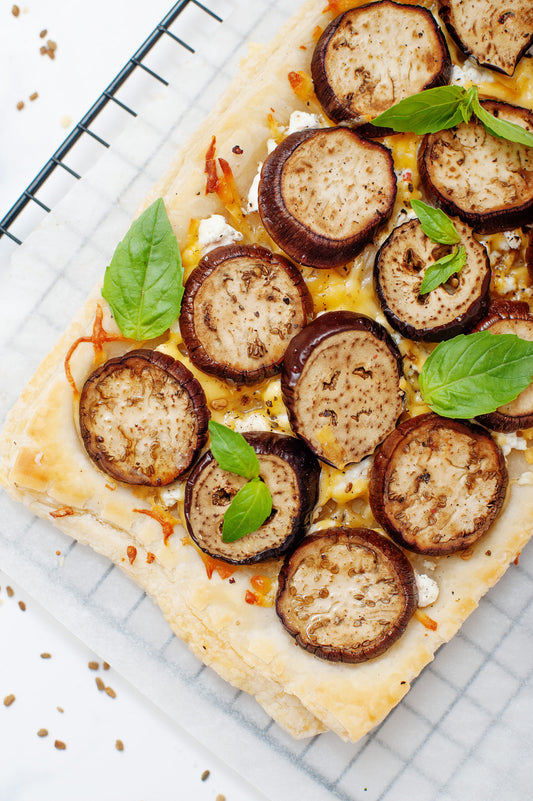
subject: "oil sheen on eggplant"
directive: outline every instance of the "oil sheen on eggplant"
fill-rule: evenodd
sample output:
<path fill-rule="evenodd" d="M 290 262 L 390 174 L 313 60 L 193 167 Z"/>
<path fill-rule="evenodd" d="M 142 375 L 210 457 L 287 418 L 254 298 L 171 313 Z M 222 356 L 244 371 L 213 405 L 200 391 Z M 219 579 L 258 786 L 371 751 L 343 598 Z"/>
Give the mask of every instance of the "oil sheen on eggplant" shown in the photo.
<path fill-rule="evenodd" d="M 207 440 L 207 430 L 209 415 L 204 392 L 199 382 L 185 366 L 171 357 L 153 350 L 139 349 L 109 360 L 93 372 L 86 381 L 81 394 L 79 410 L 80 432 L 88 454 L 98 467 L 116 479 L 128 483 L 157 487 L 169 484 L 186 471 Z"/>

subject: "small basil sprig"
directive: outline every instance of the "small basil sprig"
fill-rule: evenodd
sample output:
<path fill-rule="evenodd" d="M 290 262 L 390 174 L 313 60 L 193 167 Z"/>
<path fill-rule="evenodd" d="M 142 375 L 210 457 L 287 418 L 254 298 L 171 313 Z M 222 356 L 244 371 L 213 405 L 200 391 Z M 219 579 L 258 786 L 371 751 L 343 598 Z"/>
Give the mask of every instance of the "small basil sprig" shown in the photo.
<path fill-rule="evenodd" d="M 430 206 L 419 200 L 413 199 L 411 205 L 419 220 L 424 234 L 436 243 L 449 245 L 460 243 L 460 236 L 451 219 L 441 210 Z M 453 252 L 442 257 L 427 267 L 419 290 L 420 296 L 428 293 L 447 281 L 450 277 L 461 270 L 466 262 L 466 252 L 463 245 L 457 248 Z"/>
<path fill-rule="evenodd" d="M 211 452 L 222 469 L 250 479 L 236 494 L 224 514 L 222 537 L 223 542 L 233 542 L 258 529 L 272 512 L 272 499 L 269 489 L 259 476 L 260 466 L 256 453 L 246 440 L 243 435 L 223 425 L 211 420 L 209 426 L 211 441 Z"/>
<path fill-rule="evenodd" d="M 432 88 L 401 100 L 371 121 L 374 126 L 390 128 L 397 132 L 410 132 L 421 135 L 451 128 L 462 122 L 469 122 L 473 113 L 491 134 L 510 141 L 533 147 L 533 133 L 514 123 L 496 117 L 484 109 L 480 102 L 477 87 L 473 86 L 468 89 L 455 85 Z"/>
<path fill-rule="evenodd" d="M 179 314 L 183 292 L 183 272 L 178 242 L 169 221 L 163 200 L 158 199 L 135 220 L 124 238 L 117 247 L 105 274 L 102 295 L 108 301 L 118 326 L 124 336 L 140 341 L 160 336 L 173 322 Z"/>
<path fill-rule="evenodd" d="M 419 377 L 420 390 L 424 401 L 437 414 L 448 417 L 467 419 L 495 411 L 498 407 L 515 399 L 533 381 L 533 342 L 523 340 L 513 334 L 492 334 L 489 330 L 466 335 L 462 334 L 439 344 L 427 359 Z"/>

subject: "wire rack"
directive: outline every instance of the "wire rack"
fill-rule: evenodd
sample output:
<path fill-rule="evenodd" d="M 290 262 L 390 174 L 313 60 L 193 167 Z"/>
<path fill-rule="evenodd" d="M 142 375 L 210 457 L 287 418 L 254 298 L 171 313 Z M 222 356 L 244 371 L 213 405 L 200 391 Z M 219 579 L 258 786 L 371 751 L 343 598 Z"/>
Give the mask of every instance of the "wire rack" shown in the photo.
<path fill-rule="evenodd" d="M 201 11 L 218 22 L 222 22 L 222 18 L 206 5 L 196 0 L 178 0 L 116 76 L 45 164 L 0 222 L 0 238 L 6 236 L 19 245 L 23 242 L 10 229 L 29 204 L 34 203 L 47 213 L 52 209 L 36 196 L 39 191 L 57 169 L 62 169 L 75 179 L 79 180 L 82 176 L 65 162 L 65 158 L 83 137 L 90 137 L 104 147 L 109 149 L 110 143 L 89 128 L 106 106 L 111 102 L 118 106 L 133 117 L 137 117 L 137 112 L 117 97 L 117 93 L 134 72 L 141 70 L 163 85 L 168 86 L 167 80 L 144 63 L 147 56 L 162 37 L 170 37 L 176 44 L 190 53 L 196 52 L 191 45 L 171 31 L 170 27 L 189 5 L 193 5 Z"/>

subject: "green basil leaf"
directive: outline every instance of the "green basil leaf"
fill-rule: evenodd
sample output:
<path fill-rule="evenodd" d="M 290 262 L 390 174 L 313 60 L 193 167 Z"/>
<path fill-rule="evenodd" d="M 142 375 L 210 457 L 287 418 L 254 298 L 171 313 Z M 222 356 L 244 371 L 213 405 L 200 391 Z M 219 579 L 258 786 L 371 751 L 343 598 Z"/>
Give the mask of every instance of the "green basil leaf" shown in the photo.
<path fill-rule="evenodd" d="M 467 107 L 464 102 L 466 91 L 462 86 L 450 85 L 428 89 L 404 99 L 391 107 L 371 121 L 373 125 L 390 128 L 398 132 L 411 132 L 417 134 L 435 133 L 441 130 L 450 128 L 464 121 Z"/>
<path fill-rule="evenodd" d="M 222 534 L 222 541 L 227 542 L 233 542 L 256 530 L 265 522 L 272 510 L 272 498 L 268 488 L 260 478 L 254 478 L 242 487 L 233 498 L 224 516 Z"/>
<path fill-rule="evenodd" d="M 421 224 L 422 230 L 432 241 L 442 244 L 457 244 L 460 240 L 460 236 L 451 219 L 440 209 L 432 207 L 420 200 L 412 199 L 411 205 L 417 216 Z"/>
<path fill-rule="evenodd" d="M 116 321 L 123 335 L 138 341 L 154 338 L 162 334 L 174 321 L 179 314 L 183 292 L 183 272 L 178 243 L 169 221 L 163 200 L 159 198 L 133 223 L 125 237 L 119 244 L 105 273 L 102 295 L 108 301 Z"/>
<path fill-rule="evenodd" d="M 243 435 L 221 424 L 212 420 L 208 423 L 211 441 L 211 451 L 219 466 L 224 470 L 252 479 L 259 476 L 259 460 L 252 446 L 248 444 Z"/>
<path fill-rule="evenodd" d="M 456 249 L 451 253 L 444 256 L 440 259 L 430 265 L 426 270 L 420 287 L 419 294 L 424 295 L 430 292 L 448 280 L 453 275 L 461 270 L 464 266 L 466 262 L 466 250 L 461 244 L 460 248 Z"/>
<path fill-rule="evenodd" d="M 533 132 L 528 131 L 519 125 L 496 117 L 487 111 L 480 103 L 477 93 L 477 91 L 472 105 L 473 111 L 488 132 L 497 137 L 527 146 L 533 147 Z"/>
<path fill-rule="evenodd" d="M 501 405 L 511 402 L 531 383 L 533 376 L 533 342 L 523 340 L 513 334 L 491 334 L 488 330 L 467 335 L 462 334 L 439 344 L 427 359 L 419 378 L 420 389 L 425 403 L 439 415 L 455 418 L 469 418 L 495 411 Z"/>

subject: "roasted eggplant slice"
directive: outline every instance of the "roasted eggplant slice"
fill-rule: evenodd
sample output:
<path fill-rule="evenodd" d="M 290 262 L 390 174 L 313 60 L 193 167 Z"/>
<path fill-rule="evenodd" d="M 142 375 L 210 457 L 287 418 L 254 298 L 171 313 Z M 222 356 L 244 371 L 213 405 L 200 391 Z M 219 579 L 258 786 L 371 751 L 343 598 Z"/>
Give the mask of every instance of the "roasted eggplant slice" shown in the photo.
<path fill-rule="evenodd" d="M 444 284 L 424 295 L 420 295 L 420 289 L 427 267 L 452 250 L 452 248 L 436 244 L 424 234 L 419 221 L 414 219 L 406 222 L 394 230 L 378 252 L 374 267 L 374 279 L 377 293 L 383 310 L 390 324 L 405 337 L 415 340 L 439 341 L 451 338 L 475 324 L 488 308 L 491 273 L 487 250 L 473 236 L 470 228 L 459 220 L 454 223 L 466 252 L 466 262 L 461 271 Z"/>
<path fill-rule="evenodd" d="M 293 431 L 307 443 L 320 459 L 338 468 L 358 462 L 371 453 L 394 427 L 403 407 L 403 393 L 399 387 L 402 374 L 401 356 L 385 328 L 367 317 L 347 311 L 335 311 L 319 316 L 293 339 L 287 350 L 283 364 L 281 384 L 283 396 Z"/>
<path fill-rule="evenodd" d="M 255 383 L 279 371 L 288 342 L 311 318 L 313 309 L 312 298 L 298 269 L 284 257 L 258 246 L 235 245 L 217 248 L 208 253 L 190 275 L 185 288 L 180 319 L 180 329 L 191 361 L 202 370 L 224 379 L 246 384 Z"/>
<path fill-rule="evenodd" d="M 284 626 L 303 648 L 324 659 L 352 663 L 362 662 L 378 656 L 388 649 L 403 633 L 418 604 L 418 594 L 414 572 L 407 558 L 394 543 L 373 530 L 333 528 L 307 537 L 295 552 L 287 557 L 279 575 L 276 610 Z"/>
<path fill-rule="evenodd" d="M 426 135 L 421 144 L 418 160 L 420 178 L 428 196 L 449 215 L 458 216 L 477 232 L 490 233 L 518 227 L 533 219 L 533 148 L 493 136 L 473 117 L 469 123 L 462 123 L 454 128 Z M 533 113 L 523 108 L 497 101 L 483 101 L 482 105 L 489 113 L 533 131 Z"/>
<path fill-rule="evenodd" d="M 501 300 L 492 303 L 486 317 L 480 321 L 474 330 L 478 331 L 487 330 L 495 334 L 514 334 L 525 340 L 533 341 L 533 319 L 527 302 Z M 515 400 L 500 407 L 494 412 L 479 416 L 477 420 L 488 428 L 500 432 L 510 432 L 533 426 L 533 384 L 521 392 Z"/>
<path fill-rule="evenodd" d="M 406 97 L 432 87 L 448 83 L 451 72 L 451 61 L 444 37 L 432 14 L 420 6 L 403 5 L 387 0 L 348 10 L 329 24 L 318 41 L 311 63 L 311 71 L 317 97 L 327 115 L 336 122 L 351 121 L 364 127 L 359 130 L 366 136 L 377 136 L 385 132 L 367 123 L 376 116 Z"/>
<path fill-rule="evenodd" d="M 80 430 L 86 450 L 97 466 L 117 480 L 129 483 L 156 487 L 168 484 L 186 471 L 207 439 L 208 414 L 205 395 L 200 384 L 183 364 L 164 354 L 154 351 L 140 349 L 110 360 L 95 370 L 86 381 L 81 394 L 79 412 Z"/>
<path fill-rule="evenodd" d="M 533 41 L 533 6 L 530 0 L 440 0 L 441 6 L 440 14 L 454 40 L 465 54 L 473 56 L 480 65 L 506 74 L 512 75 L 520 58 Z"/>
<path fill-rule="evenodd" d="M 376 229 L 391 215 L 396 195 L 396 180 L 390 151 L 379 143 L 366 140 L 347 128 L 340 127 L 325 129 L 309 129 L 291 134 L 272 152 L 263 165 L 259 189 L 259 211 L 265 228 L 281 249 L 297 262 L 311 267 L 328 268 L 345 263 L 356 255 L 372 237 Z"/>
<path fill-rule="evenodd" d="M 246 479 L 221 469 L 209 451 L 201 458 L 188 478 L 185 493 L 185 512 L 188 532 L 200 549 L 215 558 L 234 564 L 249 564 L 281 556 L 294 547 L 304 536 L 318 496 L 319 464 L 315 457 L 302 442 L 293 437 L 272 432 L 256 432 L 243 435 L 259 457 L 260 474 L 270 490 L 273 501 L 273 510 L 266 522 L 257 530 L 234 542 L 222 541 L 222 527 L 224 514 L 233 497 L 245 483 Z"/>
<path fill-rule="evenodd" d="M 505 499 L 508 478 L 503 454 L 490 435 L 479 426 L 456 420 L 449 420 L 430 413 L 411 418 L 403 423 L 386 439 L 373 461 L 369 485 L 369 498 L 372 511 L 377 521 L 398 544 L 417 553 L 439 556 L 463 550 L 474 544 L 490 527 L 498 515 Z"/>

